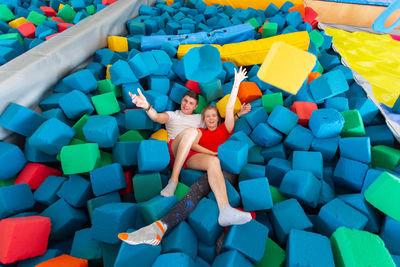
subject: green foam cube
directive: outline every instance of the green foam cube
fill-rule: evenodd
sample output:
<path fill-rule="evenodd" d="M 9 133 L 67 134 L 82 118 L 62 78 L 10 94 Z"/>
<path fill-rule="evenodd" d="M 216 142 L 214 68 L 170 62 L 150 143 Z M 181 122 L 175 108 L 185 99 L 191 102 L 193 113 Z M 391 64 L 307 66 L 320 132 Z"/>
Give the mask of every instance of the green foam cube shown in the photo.
<path fill-rule="evenodd" d="M 2 40 L 15 39 L 19 41 L 24 48 L 24 45 L 25 47 L 24 42 L 20 34 L 16 33 L 8 33 L 6 34 L 1 34 L 0 36 L 0 40 Z"/>
<path fill-rule="evenodd" d="M 66 4 L 58 11 L 57 16 L 64 20 L 65 22 L 70 23 L 73 21 L 76 15 L 76 13 L 75 11 L 70 5 Z"/>
<path fill-rule="evenodd" d="M 255 29 L 256 29 L 260 27 L 260 25 L 257 20 L 258 19 L 255 19 L 254 17 L 250 19 L 244 22 L 246 23 L 250 23 L 254 28 Z"/>
<path fill-rule="evenodd" d="M 116 95 L 112 92 L 102 94 L 91 97 L 92 102 L 98 115 L 111 115 L 119 112 L 120 111 L 120 107 L 117 100 Z"/>
<path fill-rule="evenodd" d="M 113 92 L 117 98 L 122 96 L 122 92 L 120 87 L 113 84 L 111 80 L 112 79 L 106 79 L 98 81 L 98 90 L 100 94 L 108 93 L 109 92 Z"/>
<path fill-rule="evenodd" d="M 132 180 L 133 183 L 134 195 L 137 202 L 141 202 L 149 200 L 159 194 L 162 188 L 162 185 L 160 173 L 156 172 L 152 173 L 145 173 L 139 174 L 139 173 L 134 176 Z"/>
<path fill-rule="evenodd" d="M 279 189 L 275 187 L 270 185 L 269 187 L 270 187 L 271 196 L 274 204 L 279 203 L 279 202 L 287 200 L 287 198 L 283 195 L 280 193 Z"/>
<path fill-rule="evenodd" d="M 13 13 L 7 6 L 8 5 L 1 4 L 0 7 L 0 20 L 8 22 L 14 19 L 15 19 L 15 15 Z"/>
<path fill-rule="evenodd" d="M 89 15 L 92 15 L 96 13 L 96 7 L 94 5 L 90 5 L 86 7 L 86 10 Z"/>
<path fill-rule="evenodd" d="M 358 110 L 348 110 L 341 112 L 341 114 L 345 121 L 343 128 L 340 135 L 343 137 L 355 137 L 364 136 L 365 134 L 365 130 L 362 118 Z"/>
<path fill-rule="evenodd" d="M 373 168 L 379 167 L 390 170 L 394 170 L 400 162 L 400 150 L 388 146 L 382 145 L 377 145 L 372 147 L 371 152 L 371 164 Z"/>
<path fill-rule="evenodd" d="M 309 33 L 310 41 L 313 42 L 316 47 L 319 48 L 323 45 L 324 41 L 324 37 L 317 29 L 313 30 Z"/>
<path fill-rule="evenodd" d="M 256 267 L 285 267 L 286 252 L 277 244 L 272 240 L 268 238 L 265 249 L 264 255 L 262 259 L 259 263 L 254 266 Z"/>
<path fill-rule="evenodd" d="M 400 210 L 399 206 L 400 200 L 400 179 L 397 177 L 387 172 L 383 172 L 367 189 L 364 193 L 365 198 L 367 202 L 368 202 L 377 209 L 396 220 L 400 222 Z"/>
<path fill-rule="evenodd" d="M 317 59 L 316 65 L 317 63 L 317 72 L 321 73 L 319 74 L 324 74 L 324 68 L 323 67 Z"/>
<path fill-rule="evenodd" d="M 390 267 L 394 267 L 396 266 L 389 252 L 385 247 L 384 243 L 381 238 L 377 235 L 364 231 L 342 227 L 339 227 L 332 235 L 330 239 L 335 261 L 335 265 L 338 267 L 352 267 L 369 266 Z"/>
<path fill-rule="evenodd" d="M 271 113 L 274 108 L 278 105 L 282 105 L 283 107 L 283 100 L 282 93 L 278 92 L 280 93 L 275 93 L 263 95 L 262 98 L 262 104 L 267 113 Z"/>
<path fill-rule="evenodd" d="M 188 186 L 184 184 L 179 182 L 177 185 L 174 195 L 178 198 L 178 202 L 179 201 L 189 192 L 190 188 L 189 186 L 188 188 Z"/>
<path fill-rule="evenodd" d="M 271 23 L 267 22 L 265 23 L 264 24 L 262 34 L 262 38 L 266 38 L 274 36 L 277 34 L 278 26 L 278 24 L 276 23 Z"/>
<path fill-rule="evenodd" d="M 99 168 L 104 166 L 109 165 L 113 163 L 113 158 L 112 154 L 104 151 L 100 150 L 100 159 L 97 163 L 96 168 Z"/>
<path fill-rule="evenodd" d="M 39 13 L 35 11 L 31 11 L 28 16 L 27 19 L 27 21 L 29 21 L 36 26 L 41 25 L 47 18 L 46 16 Z"/>
<path fill-rule="evenodd" d="M 87 143 L 85 144 L 71 145 L 65 146 L 61 149 L 60 156 L 61 163 L 62 169 L 65 175 L 81 173 L 88 172 L 92 170 L 96 167 L 97 163 L 100 159 L 100 152 L 99 147 L 97 143 Z"/>
<path fill-rule="evenodd" d="M 121 142 L 137 141 L 141 141 L 146 139 L 138 132 L 140 131 L 134 130 L 130 130 L 119 136 L 118 141 Z"/>
<path fill-rule="evenodd" d="M 84 141 L 86 141 L 86 139 L 83 133 L 83 128 L 86 123 L 88 120 L 90 116 L 88 114 L 84 114 L 73 126 L 72 128 L 76 131 L 74 137 Z"/>
<path fill-rule="evenodd" d="M 201 114 L 202 110 L 208 105 L 208 103 L 205 98 L 201 95 L 198 95 L 199 97 L 198 105 L 196 109 L 194 111 L 195 114 Z"/>
<path fill-rule="evenodd" d="M 15 177 L 10 179 L 5 180 L 1 180 L 0 178 L 0 188 L 3 187 L 11 185 L 13 185 L 16 179 Z"/>

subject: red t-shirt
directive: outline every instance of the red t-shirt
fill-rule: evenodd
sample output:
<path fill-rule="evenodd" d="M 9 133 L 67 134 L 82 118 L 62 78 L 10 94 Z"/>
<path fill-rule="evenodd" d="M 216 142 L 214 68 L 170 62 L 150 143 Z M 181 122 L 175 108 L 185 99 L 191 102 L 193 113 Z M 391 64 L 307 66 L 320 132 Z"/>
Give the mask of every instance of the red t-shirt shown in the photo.
<path fill-rule="evenodd" d="M 200 145 L 214 152 L 218 152 L 218 147 L 228 139 L 231 135 L 228 131 L 225 125 L 225 123 L 222 123 L 218 128 L 212 131 L 208 129 L 199 128 L 201 129 L 202 135 L 199 141 L 199 145 Z"/>

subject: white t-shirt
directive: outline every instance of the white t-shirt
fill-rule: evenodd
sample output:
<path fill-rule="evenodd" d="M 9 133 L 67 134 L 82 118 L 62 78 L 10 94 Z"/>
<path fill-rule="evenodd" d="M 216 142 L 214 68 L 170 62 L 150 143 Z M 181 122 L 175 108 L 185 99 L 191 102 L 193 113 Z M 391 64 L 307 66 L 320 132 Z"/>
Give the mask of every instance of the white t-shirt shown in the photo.
<path fill-rule="evenodd" d="M 168 133 L 168 140 L 173 139 L 181 132 L 185 129 L 188 128 L 197 128 L 204 127 L 204 125 L 201 119 L 201 114 L 193 114 L 189 115 L 185 114 L 180 110 L 175 110 L 177 111 L 169 111 L 165 112 L 169 115 L 169 120 L 165 123 L 166 129 Z"/>

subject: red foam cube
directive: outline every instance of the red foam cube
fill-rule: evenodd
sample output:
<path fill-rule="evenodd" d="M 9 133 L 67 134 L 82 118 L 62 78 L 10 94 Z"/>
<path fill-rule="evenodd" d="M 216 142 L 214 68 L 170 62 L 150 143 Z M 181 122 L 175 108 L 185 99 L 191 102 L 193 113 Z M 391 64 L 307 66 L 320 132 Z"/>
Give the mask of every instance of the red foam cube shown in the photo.
<path fill-rule="evenodd" d="M 295 113 L 299 116 L 298 124 L 299 124 L 305 127 L 308 127 L 308 123 L 310 118 L 313 111 L 318 109 L 317 104 L 312 102 L 299 101 L 295 101 L 291 107 L 290 110 Z"/>
<path fill-rule="evenodd" d="M 199 83 L 197 81 L 187 80 L 186 84 L 185 82 L 185 87 L 186 87 L 192 91 L 196 92 L 197 94 L 201 94 L 200 93 Z"/>
<path fill-rule="evenodd" d="M 54 21 L 62 23 L 64 23 L 63 19 L 59 18 L 60 17 L 53 16 L 51 20 Z"/>
<path fill-rule="evenodd" d="M 45 16 L 48 17 L 53 17 L 57 15 L 57 13 L 52 7 L 46 6 L 41 6 L 40 8 L 44 13 L 45 11 Z"/>
<path fill-rule="evenodd" d="M 119 192 L 120 195 L 130 194 L 133 193 L 133 183 L 132 178 L 134 174 L 133 170 L 128 170 L 124 172 L 125 177 L 127 185 L 127 187 L 123 189 L 122 188 Z"/>
<path fill-rule="evenodd" d="M 17 28 L 22 35 L 26 38 L 31 38 L 31 39 L 35 38 L 35 36 L 36 26 L 32 23 L 29 21 L 25 23 L 17 27 Z"/>
<path fill-rule="evenodd" d="M 29 217 L 10 218 L 4 219 L 0 221 L 0 263 L 7 264 L 26 259 L 42 255 L 46 252 L 49 237 L 51 229 L 51 225 L 50 218 L 41 216 L 27 216 Z"/>
<path fill-rule="evenodd" d="M 43 164 L 29 162 L 20 173 L 16 179 L 15 184 L 27 183 L 31 188 L 32 190 L 36 190 L 48 176 L 54 175 L 55 176 L 61 176 L 62 172 L 61 171 L 54 168 L 49 167 Z"/>
<path fill-rule="evenodd" d="M 110 5 L 115 2 L 117 1 L 115 0 L 102 0 L 102 5 Z"/>
<path fill-rule="evenodd" d="M 38 267 L 87 267 L 88 265 L 88 260 L 74 257 L 66 254 L 64 254 L 57 257 L 47 260 L 35 266 Z"/>
<path fill-rule="evenodd" d="M 310 7 L 305 7 L 305 13 L 304 22 L 308 22 L 308 23 L 312 24 L 312 23 L 316 18 L 318 15 L 318 13 Z"/>
<path fill-rule="evenodd" d="M 58 24 L 57 23 L 58 31 L 61 32 L 65 30 L 69 27 L 75 26 L 74 25 L 74 24 L 63 22 Z"/>

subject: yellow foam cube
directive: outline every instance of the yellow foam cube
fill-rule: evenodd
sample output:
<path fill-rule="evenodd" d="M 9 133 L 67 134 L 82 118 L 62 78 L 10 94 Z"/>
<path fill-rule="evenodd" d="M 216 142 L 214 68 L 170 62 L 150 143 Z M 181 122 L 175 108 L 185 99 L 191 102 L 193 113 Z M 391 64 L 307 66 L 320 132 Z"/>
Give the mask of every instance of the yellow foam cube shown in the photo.
<path fill-rule="evenodd" d="M 109 36 L 107 37 L 108 47 L 109 49 L 115 52 L 123 52 L 128 51 L 128 42 L 126 37 L 116 36 Z"/>
<path fill-rule="evenodd" d="M 65 5 L 60 3 L 58 9 L 59 12 L 64 6 Z"/>
<path fill-rule="evenodd" d="M 15 19 L 9 22 L 9 26 L 12 28 L 16 28 L 21 25 L 27 22 L 26 18 L 22 17 L 21 17 L 17 19 Z"/>
<path fill-rule="evenodd" d="M 168 142 L 168 132 L 164 129 L 159 129 L 158 131 L 154 132 L 151 136 L 151 138 L 159 140 Z"/>
<path fill-rule="evenodd" d="M 224 118 L 225 118 L 226 114 L 226 106 L 228 102 L 230 95 L 231 94 L 227 94 L 216 103 L 216 106 L 221 117 Z M 241 102 L 240 102 L 239 98 L 236 98 L 234 109 L 234 113 L 236 113 L 240 110 L 241 106 Z"/>
<path fill-rule="evenodd" d="M 106 79 L 111 79 L 110 73 L 109 72 L 109 68 L 113 65 L 109 64 L 111 65 L 107 65 L 106 72 Z"/>
<path fill-rule="evenodd" d="M 279 88 L 292 94 L 296 94 L 315 65 L 316 61 L 316 58 L 313 54 L 309 53 L 283 42 L 274 43 L 264 60 L 257 74 L 258 78 L 267 83 Z"/>

